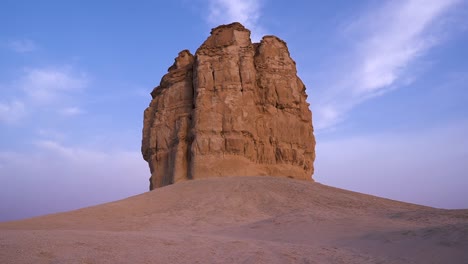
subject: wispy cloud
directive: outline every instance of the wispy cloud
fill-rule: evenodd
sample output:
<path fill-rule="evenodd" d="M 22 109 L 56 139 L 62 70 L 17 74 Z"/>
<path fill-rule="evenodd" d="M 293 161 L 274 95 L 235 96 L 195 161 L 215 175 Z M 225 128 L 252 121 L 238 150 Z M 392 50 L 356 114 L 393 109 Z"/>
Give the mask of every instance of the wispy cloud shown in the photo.
<path fill-rule="evenodd" d="M 413 78 L 410 65 L 426 54 L 429 49 L 441 42 L 440 33 L 446 28 L 440 29 L 449 11 L 455 7 L 459 0 L 436 0 L 432 1 L 416 0 L 408 1 L 389 1 L 375 10 L 370 10 L 359 19 L 351 23 L 346 28 L 346 34 L 354 40 L 354 49 L 349 50 L 351 61 L 345 72 L 336 73 L 341 77 L 331 84 L 330 90 L 316 103 L 315 118 L 316 129 L 329 129 L 345 118 L 346 114 L 356 105 L 370 98 L 381 95 L 392 89 L 400 87 Z"/>
<path fill-rule="evenodd" d="M 15 52 L 22 53 L 31 52 L 37 49 L 37 46 L 32 40 L 28 39 L 20 39 L 16 40 L 12 40 L 8 42 L 8 47 L 15 51 Z"/>
<path fill-rule="evenodd" d="M 74 116 L 79 115 L 85 112 L 80 108 L 78 107 L 66 107 L 59 110 L 59 114 L 63 115 L 64 116 Z"/>
<path fill-rule="evenodd" d="M 66 134 L 60 131 L 55 130 L 46 128 L 47 129 L 42 128 L 37 130 L 37 135 L 38 135 L 42 138 L 51 139 L 56 141 L 63 140 L 67 138 Z"/>
<path fill-rule="evenodd" d="M 53 109 L 58 114 L 64 116 L 75 116 L 84 113 L 84 110 L 76 106 L 78 99 L 77 95 L 87 87 L 89 80 L 86 74 L 75 70 L 70 67 L 62 67 L 60 68 L 32 68 L 24 70 L 21 76 L 15 80 L 13 80 L 9 83 L 1 84 L 0 96 L 4 97 L 0 101 L 0 123 L 9 124 L 16 123 L 28 116 L 29 113 L 38 112 L 47 109 Z M 8 96 L 13 97 L 8 100 Z"/>
<path fill-rule="evenodd" d="M 258 41 L 261 37 L 263 30 L 259 23 L 259 19 L 261 15 L 261 1 L 257 0 L 208 0 L 209 6 L 209 13 L 207 19 L 208 23 L 212 26 L 216 26 L 223 24 L 234 22 L 239 22 L 251 30 L 252 34 L 251 38 L 255 41 Z"/>
<path fill-rule="evenodd" d="M 55 153 L 53 154 L 57 154 L 61 157 L 64 158 L 75 158 L 80 155 L 77 155 L 77 151 L 75 151 L 71 148 L 68 148 L 63 146 L 58 142 L 54 140 L 39 140 L 33 143 L 39 148 Z"/>
<path fill-rule="evenodd" d="M 27 95 L 30 98 L 37 103 L 50 103 L 59 100 L 68 93 L 78 91 L 82 89 L 87 85 L 88 81 L 86 74 L 72 71 L 70 68 L 65 67 L 61 69 L 51 68 L 42 68 L 28 69 L 23 77 L 20 79 L 18 84 Z"/>
<path fill-rule="evenodd" d="M 8 123 L 9 124 L 18 122 L 20 119 L 24 117 L 26 113 L 26 109 L 24 103 L 20 101 L 16 100 L 9 102 L 0 102 L 0 122 Z"/>

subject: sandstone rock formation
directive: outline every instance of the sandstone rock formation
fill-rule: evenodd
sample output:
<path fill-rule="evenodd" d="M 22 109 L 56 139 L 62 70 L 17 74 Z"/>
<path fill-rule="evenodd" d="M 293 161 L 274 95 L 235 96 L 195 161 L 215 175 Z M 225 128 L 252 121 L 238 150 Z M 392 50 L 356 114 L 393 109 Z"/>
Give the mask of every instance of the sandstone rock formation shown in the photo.
<path fill-rule="evenodd" d="M 312 119 L 304 84 L 297 76 L 295 62 L 291 59 L 286 43 L 275 36 L 264 36 L 260 43 L 252 43 L 250 39 L 250 31 L 238 23 L 220 26 L 212 30 L 210 36 L 193 55 L 187 50 L 180 52 L 174 63 L 151 94 L 153 99 L 144 113 L 142 152 L 144 158 L 149 164 L 151 174 L 150 189 L 189 179 L 223 176 L 245 176 L 268 175 L 310 180 L 314 169 L 313 164 L 315 157 L 315 139 L 313 135 Z"/>

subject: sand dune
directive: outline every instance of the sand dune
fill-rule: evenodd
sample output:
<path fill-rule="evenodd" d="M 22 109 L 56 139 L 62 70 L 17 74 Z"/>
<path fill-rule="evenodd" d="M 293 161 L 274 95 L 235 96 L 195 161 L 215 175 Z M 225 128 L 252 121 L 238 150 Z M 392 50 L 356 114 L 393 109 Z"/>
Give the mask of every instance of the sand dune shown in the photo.
<path fill-rule="evenodd" d="M 395 201 L 334 188 L 316 183 L 273 177 L 228 177 L 189 181 L 169 186 L 122 200 L 69 212 L 10 222 L 0 223 L 0 263 L 468 263 L 468 210 L 443 210 Z"/>

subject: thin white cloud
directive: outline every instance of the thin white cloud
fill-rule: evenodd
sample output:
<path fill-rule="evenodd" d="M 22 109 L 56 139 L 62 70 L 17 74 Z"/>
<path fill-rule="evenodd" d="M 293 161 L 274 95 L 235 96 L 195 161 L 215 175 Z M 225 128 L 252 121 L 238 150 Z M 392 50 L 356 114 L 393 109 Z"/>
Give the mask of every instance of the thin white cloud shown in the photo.
<path fill-rule="evenodd" d="M 78 104 L 79 93 L 85 89 L 89 82 L 87 75 L 65 66 L 60 68 L 36 68 L 26 69 L 19 78 L 8 83 L 0 84 L 1 90 L 5 95 L 0 94 L 3 98 L 0 101 L 0 123 L 9 124 L 16 123 L 25 118 L 31 113 L 37 113 L 44 110 L 53 109 L 58 114 L 64 116 L 75 116 L 84 113 L 84 110 L 75 106 L 69 106 Z M 8 99 L 8 96 L 12 97 L 17 99 Z"/>
<path fill-rule="evenodd" d="M 37 130 L 37 135 L 38 135 L 43 138 L 50 139 L 57 141 L 66 139 L 67 138 L 66 134 L 60 131 L 55 130 L 46 128 L 47 129 L 42 128 Z"/>
<path fill-rule="evenodd" d="M 259 23 L 259 19 L 261 15 L 261 2 L 258 0 L 208 0 L 209 6 L 209 12 L 207 20 L 210 25 L 214 27 L 222 24 L 226 24 L 234 22 L 239 22 L 249 29 L 250 29 L 252 33 L 251 37 L 254 42 L 260 40 L 263 30 Z"/>
<path fill-rule="evenodd" d="M 59 142 L 52 140 L 39 140 L 33 143 L 39 148 L 55 153 L 53 154 L 57 154 L 61 157 L 72 158 L 76 156 L 74 153 L 73 149 L 62 146 Z"/>
<path fill-rule="evenodd" d="M 7 123 L 9 124 L 18 122 L 21 119 L 26 115 L 26 109 L 24 103 L 20 101 L 16 100 L 9 102 L 0 102 L 0 122 Z"/>
<path fill-rule="evenodd" d="M 341 77 L 334 82 L 330 84 L 330 91 L 315 103 L 315 122 L 317 130 L 330 128 L 345 118 L 347 113 L 356 105 L 366 100 L 383 94 L 392 89 L 398 88 L 412 79 L 410 66 L 427 53 L 430 48 L 440 43 L 440 28 L 435 25 L 443 25 L 449 11 L 455 7 L 459 0 L 436 0 L 432 1 L 416 0 L 408 1 L 389 1 L 376 10 L 370 10 L 359 19 L 346 28 L 346 32 L 355 40 L 355 49 L 349 51 L 352 59 L 345 72 L 337 73 Z"/>
<path fill-rule="evenodd" d="M 59 114 L 63 115 L 64 116 L 74 116 L 82 114 L 84 112 L 81 108 L 77 107 L 67 107 L 59 110 Z"/>
<path fill-rule="evenodd" d="M 20 53 L 24 53 L 31 52 L 37 49 L 37 46 L 32 40 L 28 39 L 20 39 L 16 40 L 9 41 L 7 46 L 16 52 Z"/>
<path fill-rule="evenodd" d="M 394 83 L 401 73 L 410 62 L 425 52 L 429 48 L 437 43 L 437 36 L 431 33 L 429 27 L 433 21 L 439 18 L 446 10 L 454 5 L 457 1 L 453 0 L 431 1 L 411 0 L 402 5 L 397 5 L 395 1 L 391 3 L 382 10 L 371 17 L 372 21 L 378 21 L 378 19 L 385 21 L 378 27 L 371 26 L 371 33 L 364 42 L 362 49 L 362 58 L 364 59 L 358 73 L 360 82 L 356 89 L 357 91 L 370 92 L 381 89 L 384 89 Z M 384 32 L 380 32 L 383 28 Z"/>
<path fill-rule="evenodd" d="M 48 68 L 39 68 L 26 70 L 26 74 L 21 78 L 18 84 L 28 97 L 36 103 L 46 104 L 59 100 L 68 93 L 75 92 L 83 89 L 88 84 L 88 77 L 83 73 L 78 73 L 73 71 L 69 68 L 66 67 L 62 69 Z"/>
<path fill-rule="evenodd" d="M 53 156 L 60 157 L 60 159 L 66 160 L 70 162 L 81 163 L 97 163 L 104 162 L 112 154 L 101 151 L 84 148 L 67 146 L 57 140 L 53 139 L 43 139 L 32 142 L 39 150 L 44 151 L 40 154 L 47 156 Z"/>

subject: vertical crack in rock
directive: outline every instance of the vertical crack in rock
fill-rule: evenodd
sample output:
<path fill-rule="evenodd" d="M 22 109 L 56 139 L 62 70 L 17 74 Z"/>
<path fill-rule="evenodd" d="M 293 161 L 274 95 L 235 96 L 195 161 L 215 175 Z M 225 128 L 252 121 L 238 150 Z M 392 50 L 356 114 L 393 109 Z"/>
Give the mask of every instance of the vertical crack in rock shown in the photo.
<path fill-rule="evenodd" d="M 152 101 L 144 113 L 142 148 L 143 157 L 149 164 L 151 173 L 150 189 L 190 179 L 224 176 L 243 176 L 268 175 L 310 180 L 314 170 L 313 164 L 315 157 L 315 139 L 313 133 L 312 118 L 304 85 L 297 75 L 296 66 L 289 53 L 286 43 L 275 36 L 264 36 L 260 43 L 252 43 L 250 39 L 250 31 L 238 23 L 220 26 L 212 30 L 209 38 L 199 47 L 194 56 L 187 50 L 180 52 L 174 63 L 163 77 L 159 86 L 152 91 Z"/>

